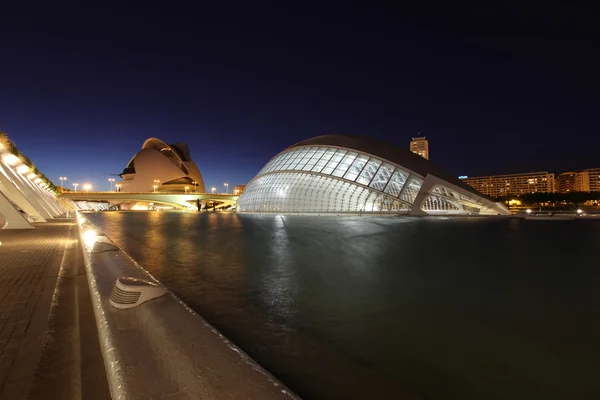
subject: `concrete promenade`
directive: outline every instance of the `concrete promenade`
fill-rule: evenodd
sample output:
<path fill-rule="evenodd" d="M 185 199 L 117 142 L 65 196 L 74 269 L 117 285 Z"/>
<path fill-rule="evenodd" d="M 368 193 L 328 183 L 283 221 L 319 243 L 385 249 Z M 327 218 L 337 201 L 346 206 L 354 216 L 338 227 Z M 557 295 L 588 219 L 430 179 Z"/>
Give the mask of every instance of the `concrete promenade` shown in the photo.
<path fill-rule="evenodd" d="M 81 251 L 78 241 L 77 227 L 73 219 L 56 219 L 51 222 L 34 224 L 36 229 L 26 230 L 0 230 L 0 326 L 0 399 L 32 399 L 51 398 L 56 399 L 79 398 L 105 399 L 109 397 L 104 368 L 101 356 Z"/>

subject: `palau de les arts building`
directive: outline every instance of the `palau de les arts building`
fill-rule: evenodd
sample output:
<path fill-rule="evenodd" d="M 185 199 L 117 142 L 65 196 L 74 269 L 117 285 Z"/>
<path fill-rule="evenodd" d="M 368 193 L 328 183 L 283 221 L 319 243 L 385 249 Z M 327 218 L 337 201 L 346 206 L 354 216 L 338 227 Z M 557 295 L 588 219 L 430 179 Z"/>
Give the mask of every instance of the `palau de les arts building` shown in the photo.
<path fill-rule="evenodd" d="M 346 135 L 325 135 L 302 141 L 284 150 L 271 159 L 247 185 L 237 204 L 238 212 L 313 213 L 387 213 L 416 215 L 439 214 L 510 215 L 509 211 L 502 203 L 494 202 L 430 161 L 404 149 L 376 139 Z"/>
<path fill-rule="evenodd" d="M 123 181 L 119 182 L 121 192 L 151 192 L 156 185 L 156 192 L 183 192 L 188 191 L 205 192 L 203 178 L 197 166 L 191 158 L 189 147 L 185 143 L 167 144 L 158 138 L 149 138 L 144 143 L 141 150 L 133 156 L 121 174 Z"/>

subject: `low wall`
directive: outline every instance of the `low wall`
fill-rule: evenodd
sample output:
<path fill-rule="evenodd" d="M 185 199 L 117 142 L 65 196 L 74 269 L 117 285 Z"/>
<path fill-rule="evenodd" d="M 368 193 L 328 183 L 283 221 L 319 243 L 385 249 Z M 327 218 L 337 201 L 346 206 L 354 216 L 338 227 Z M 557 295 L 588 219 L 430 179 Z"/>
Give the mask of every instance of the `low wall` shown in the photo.
<path fill-rule="evenodd" d="M 124 276 L 160 283 L 121 250 L 91 253 L 82 238 L 81 242 L 104 361 L 111 393 L 112 399 L 197 399 L 299 399 L 292 392 L 260 366 L 172 293 L 149 301 L 131 309 L 118 309 L 111 306 L 109 301 L 113 287 L 117 279 Z M 85 231 L 94 227 L 79 213 L 80 238 Z"/>

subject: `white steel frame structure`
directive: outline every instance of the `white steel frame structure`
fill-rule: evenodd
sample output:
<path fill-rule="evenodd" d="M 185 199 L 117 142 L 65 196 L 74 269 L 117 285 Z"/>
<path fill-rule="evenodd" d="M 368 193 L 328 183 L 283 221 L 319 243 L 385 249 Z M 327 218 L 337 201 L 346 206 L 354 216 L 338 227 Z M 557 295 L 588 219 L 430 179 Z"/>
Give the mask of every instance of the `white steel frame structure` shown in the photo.
<path fill-rule="evenodd" d="M 405 149 L 396 148 L 378 140 L 354 136 L 336 135 L 326 135 L 304 141 L 288 148 L 272 158 L 248 184 L 238 202 L 238 212 L 316 213 L 401 213 L 413 215 L 442 214 L 477 214 L 508 215 L 509 211 L 503 204 L 494 202 L 474 190 L 456 178 L 443 171 L 429 161 L 418 156 Z"/>
<path fill-rule="evenodd" d="M 58 198 L 54 192 L 48 188 L 48 184 L 39 177 L 15 155 L 11 153 L 8 147 L 0 142 L 0 229 L 24 229 L 33 228 L 30 222 L 44 222 L 65 213 L 69 208 L 67 204 Z"/>

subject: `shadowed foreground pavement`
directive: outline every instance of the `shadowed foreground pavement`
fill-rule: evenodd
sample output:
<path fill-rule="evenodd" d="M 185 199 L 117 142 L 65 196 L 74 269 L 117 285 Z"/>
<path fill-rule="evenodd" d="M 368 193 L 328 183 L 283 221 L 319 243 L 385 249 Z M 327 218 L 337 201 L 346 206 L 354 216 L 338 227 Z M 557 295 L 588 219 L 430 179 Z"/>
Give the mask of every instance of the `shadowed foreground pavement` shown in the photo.
<path fill-rule="evenodd" d="M 0 230 L 0 324 L 0 399 L 103 399 L 110 398 L 95 323 L 76 226 L 73 219 L 57 219 L 52 222 L 36 224 L 34 230 Z"/>

